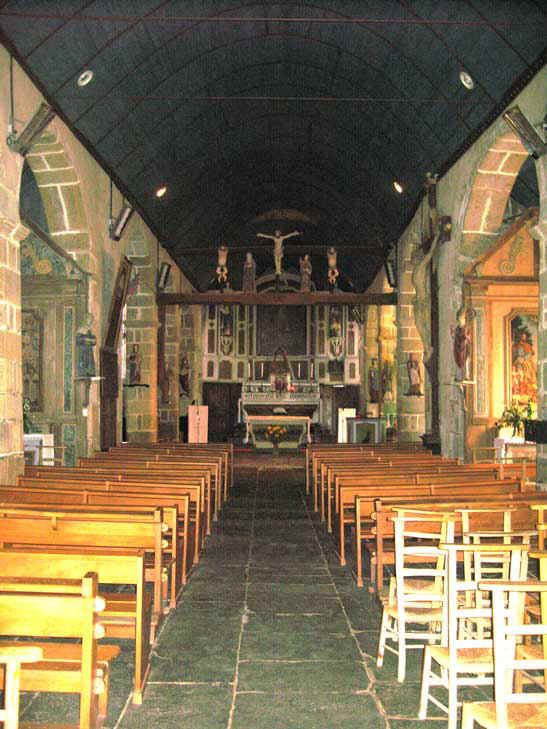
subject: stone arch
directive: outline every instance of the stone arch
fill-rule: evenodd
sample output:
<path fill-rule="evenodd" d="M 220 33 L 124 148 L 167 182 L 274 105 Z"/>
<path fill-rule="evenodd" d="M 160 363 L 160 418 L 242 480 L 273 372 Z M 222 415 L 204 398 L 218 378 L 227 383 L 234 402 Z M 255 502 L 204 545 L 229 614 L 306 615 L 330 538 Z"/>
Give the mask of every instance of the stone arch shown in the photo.
<path fill-rule="evenodd" d="M 461 254 L 468 258 L 475 258 L 487 249 L 494 238 L 498 236 L 505 209 L 514 184 L 521 168 L 528 156 L 528 152 L 513 132 L 506 130 L 495 138 L 477 166 L 465 212 L 460 247 Z"/>
<path fill-rule="evenodd" d="M 517 177 L 529 154 L 518 137 L 508 129 L 502 120 L 493 129 L 493 134 L 486 149 L 478 158 L 468 190 L 468 196 L 462 208 L 461 223 L 461 234 L 457 243 L 459 263 L 453 270 L 452 289 L 455 294 L 454 302 L 457 309 L 463 301 L 463 279 L 464 271 L 485 252 L 500 235 L 509 199 Z M 459 421 L 463 437 L 462 450 L 450 455 L 465 455 L 466 459 L 471 455 L 471 445 L 481 432 L 484 426 L 479 415 L 477 422 L 471 415 L 472 409 L 472 392 L 462 388 L 460 401 L 461 409 Z M 539 198 L 542 199 L 541 182 L 538 168 L 538 176 Z M 479 445 L 485 446 L 490 444 L 483 440 Z"/>
<path fill-rule="evenodd" d="M 92 264 L 90 257 L 91 240 L 78 172 L 53 122 L 41 136 L 26 156 L 26 160 L 34 175 L 42 201 L 46 217 L 49 234 L 56 244 L 69 254 L 86 270 L 91 270 Z"/>

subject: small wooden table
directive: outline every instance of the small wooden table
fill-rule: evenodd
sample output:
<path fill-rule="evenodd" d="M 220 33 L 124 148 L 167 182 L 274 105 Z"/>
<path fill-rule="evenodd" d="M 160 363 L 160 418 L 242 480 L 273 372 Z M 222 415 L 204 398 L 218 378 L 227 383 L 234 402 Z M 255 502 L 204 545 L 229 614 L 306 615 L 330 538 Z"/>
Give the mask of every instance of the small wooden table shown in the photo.
<path fill-rule="evenodd" d="M 301 432 L 297 442 L 292 442 L 287 439 L 286 443 L 290 443 L 289 447 L 297 447 L 304 442 L 311 443 L 310 429 L 311 417 L 303 415 L 289 415 L 247 415 L 246 422 L 247 431 L 246 440 L 250 439 L 253 445 L 257 448 L 257 441 L 255 431 L 256 425 L 265 428 L 269 425 L 280 425 L 289 428 L 292 426 L 300 426 Z M 267 447 L 271 446 L 271 441 L 259 441 L 261 447 Z M 283 440 L 280 445 L 282 446 Z"/>

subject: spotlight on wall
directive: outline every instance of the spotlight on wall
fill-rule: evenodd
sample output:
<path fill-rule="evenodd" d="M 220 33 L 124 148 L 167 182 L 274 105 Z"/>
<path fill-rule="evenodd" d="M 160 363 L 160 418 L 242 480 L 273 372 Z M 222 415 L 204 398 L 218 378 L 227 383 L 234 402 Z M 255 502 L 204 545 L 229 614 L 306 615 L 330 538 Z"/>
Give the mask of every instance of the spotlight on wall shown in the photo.
<path fill-rule="evenodd" d="M 20 133 L 17 135 L 11 123 L 8 130 L 7 145 L 13 151 L 25 156 L 41 134 L 54 117 L 55 113 L 50 105 L 43 101 L 34 115 Z"/>
<path fill-rule="evenodd" d="M 134 210 L 129 204 L 125 203 L 122 207 L 118 215 L 115 219 L 111 218 L 109 224 L 109 235 L 112 240 L 118 241 L 120 240 L 127 225 L 134 211 Z"/>
<path fill-rule="evenodd" d="M 384 267 L 389 286 L 394 289 L 398 288 L 397 287 L 397 273 L 396 260 L 397 256 L 396 245 L 390 250 L 384 263 Z"/>
<path fill-rule="evenodd" d="M 503 118 L 520 139 L 523 145 L 530 155 L 535 159 L 539 159 L 547 150 L 547 144 L 543 141 L 538 133 L 522 112 L 518 106 L 514 106 L 506 111 L 503 115 Z"/>
<path fill-rule="evenodd" d="M 167 285 L 171 269 L 171 265 L 163 261 L 160 265 L 157 276 L 157 287 L 158 291 L 163 291 Z"/>

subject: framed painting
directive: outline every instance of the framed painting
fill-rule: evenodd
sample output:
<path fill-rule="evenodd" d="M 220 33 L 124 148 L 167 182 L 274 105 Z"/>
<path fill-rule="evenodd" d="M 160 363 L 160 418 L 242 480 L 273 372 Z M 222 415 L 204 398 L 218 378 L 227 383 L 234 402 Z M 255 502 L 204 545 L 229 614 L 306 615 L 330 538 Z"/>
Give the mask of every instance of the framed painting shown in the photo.
<path fill-rule="evenodd" d="M 507 344 L 507 404 L 516 403 L 520 405 L 526 405 L 530 400 L 535 410 L 537 406 L 537 356 L 538 334 L 538 317 L 536 312 L 525 310 L 513 310 L 507 318 L 506 336 Z"/>

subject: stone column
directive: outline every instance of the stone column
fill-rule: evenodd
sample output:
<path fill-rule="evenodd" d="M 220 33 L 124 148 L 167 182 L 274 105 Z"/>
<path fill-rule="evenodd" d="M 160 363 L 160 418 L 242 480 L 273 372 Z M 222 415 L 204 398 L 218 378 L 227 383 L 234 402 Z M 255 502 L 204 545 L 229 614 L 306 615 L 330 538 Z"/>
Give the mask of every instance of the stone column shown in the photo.
<path fill-rule="evenodd" d="M 18 223 L 0 214 L 0 481 L 5 484 L 14 484 L 17 476 L 24 470 L 23 441 L 22 390 L 21 305 L 20 252 L 20 241 L 28 235 L 28 230 Z"/>
<path fill-rule="evenodd" d="M 156 267 L 152 264 L 150 256 L 131 257 L 139 278 L 139 288 L 137 293 L 128 298 L 126 326 L 127 346 L 128 358 L 136 345 L 140 362 L 140 383 L 136 386 L 125 387 L 127 427 L 127 437 L 129 442 L 155 442 L 158 438 L 157 336 L 158 330 L 157 308 L 155 299 Z"/>
<path fill-rule="evenodd" d="M 425 402 L 424 394 L 425 390 L 423 359 L 423 345 L 414 320 L 414 311 L 413 307 L 414 289 L 412 282 L 411 244 L 407 242 L 404 246 L 399 246 L 399 289 L 397 309 L 397 351 L 395 359 L 397 382 L 397 437 L 400 442 L 419 442 L 421 434 L 426 431 Z M 418 360 L 422 381 L 421 390 L 422 396 L 408 395 L 410 387 L 407 364 L 410 357 Z"/>
<path fill-rule="evenodd" d="M 539 217 L 538 224 L 534 227 L 532 232 L 539 241 L 540 257 L 539 280 L 539 306 L 538 329 L 538 419 L 547 420 L 547 154 L 544 154 L 536 164 L 540 201 Z M 547 444 L 537 446 L 537 479 L 538 487 L 547 491 Z"/>

